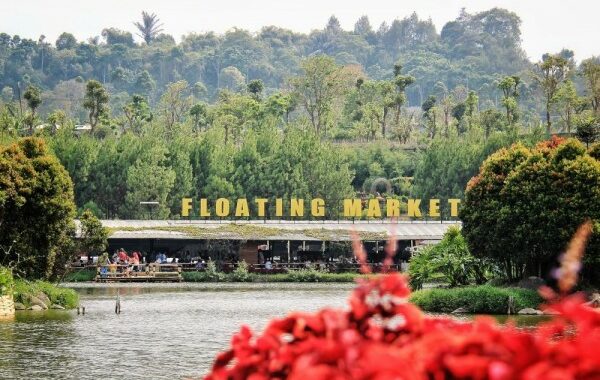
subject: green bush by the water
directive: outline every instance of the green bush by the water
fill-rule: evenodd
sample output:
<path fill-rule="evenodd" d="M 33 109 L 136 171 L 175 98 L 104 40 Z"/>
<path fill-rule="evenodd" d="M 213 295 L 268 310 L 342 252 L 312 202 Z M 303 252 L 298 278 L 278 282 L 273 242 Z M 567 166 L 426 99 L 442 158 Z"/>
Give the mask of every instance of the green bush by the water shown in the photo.
<path fill-rule="evenodd" d="M 72 289 L 59 287 L 51 283 L 43 281 L 36 281 L 16 280 L 14 288 L 14 297 L 16 302 L 20 302 L 26 306 L 31 306 L 30 301 L 31 296 L 36 297 L 40 293 L 44 293 L 50 300 L 52 304 L 60 305 L 67 309 L 77 308 L 79 301 L 79 295 Z"/>
<path fill-rule="evenodd" d="M 307 269 L 292 271 L 288 273 L 268 274 L 257 274 L 238 269 L 233 272 L 228 274 L 220 272 L 207 271 L 203 272 L 183 272 L 182 276 L 185 282 L 352 282 L 361 275 L 357 273 L 330 273 L 313 269 Z"/>
<path fill-rule="evenodd" d="M 0 296 L 3 296 L 8 294 L 13 291 L 12 290 L 14 285 L 14 280 L 12 275 L 12 271 L 8 268 L 0 266 Z"/>
<path fill-rule="evenodd" d="M 506 314 L 508 309 L 508 300 L 511 295 L 514 299 L 514 307 L 517 311 L 524 308 L 538 308 L 543 301 L 537 292 L 532 290 L 519 288 L 503 288 L 486 285 L 480 286 L 446 289 L 440 289 L 442 288 L 421 290 L 412 293 L 410 301 L 418 306 L 424 311 L 449 313 L 461 307 L 467 309 L 470 313 L 501 314 Z"/>
<path fill-rule="evenodd" d="M 94 280 L 97 273 L 95 270 L 85 269 L 80 269 L 82 270 L 77 270 L 70 272 L 66 274 L 63 280 L 65 282 L 81 282 L 92 281 Z"/>

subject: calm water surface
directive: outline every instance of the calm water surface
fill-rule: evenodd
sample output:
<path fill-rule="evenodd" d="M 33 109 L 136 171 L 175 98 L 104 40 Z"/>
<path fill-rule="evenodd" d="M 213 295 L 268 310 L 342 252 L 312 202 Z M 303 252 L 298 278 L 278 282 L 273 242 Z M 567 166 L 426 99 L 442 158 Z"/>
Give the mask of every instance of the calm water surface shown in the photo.
<path fill-rule="evenodd" d="M 286 315 L 293 310 L 313 311 L 323 307 L 344 307 L 353 284 L 232 284 L 181 284 L 166 285 L 148 284 L 125 286 L 85 286 L 77 289 L 81 294 L 81 304 L 86 307 L 86 316 L 78 316 L 74 311 L 19 312 L 14 322 L 0 322 L 0 379 L 181 379 L 187 377 L 199 377 L 207 372 L 216 353 L 228 347 L 232 334 L 238 331 L 241 324 L 246 324 L 257 330 L 262 329 L 270 318 Z M 118 316 L 114 313 L 116 293 L 120 289 L 122 312 Z"/>
<path fill-rule="evenodd" d="M 247 324 L 255 330 L 261 330 L 270 318 L 283 316 L 294 310 L 313 311 L 323 307 L 344 307 L 353 284 L 170 284 L 112 285 L 98 284 L 72 285 L 81 293 L 81 304 L 86 307 L 86 316 L 78 315 L 72 311 L 18 312 L 15 322 L 0 322 L 0 379 L 172 379 L 199 378 L 208 371 L 216 354 L 228 347 L 232 334 L 238 331 L 241 324 Z M 524 325 L 537 324 L 541 317 L 523 316 L 517 322 Z M 121 294 L 122 313 L 116 316 L 114 311 L 117 291 Z"/>

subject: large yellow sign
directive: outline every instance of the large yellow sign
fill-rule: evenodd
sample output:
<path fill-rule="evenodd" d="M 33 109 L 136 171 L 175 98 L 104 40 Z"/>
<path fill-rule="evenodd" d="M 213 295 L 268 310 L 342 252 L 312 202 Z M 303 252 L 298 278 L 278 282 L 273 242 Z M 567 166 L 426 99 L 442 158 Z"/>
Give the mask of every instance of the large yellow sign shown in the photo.
<path fill-rule="evenodd" d="M 364 216 L 371 218 L 378 218 L 385 217 L 390 218 L 403 216 L 412 217 L 441 217 L 440 199 L 431 199 L 424 203 L 421 199 L 408 199 L 404 208 L 399 199 L 389 198 L 383 200 L 374 198 L 366 199 L 351 198 L 342 200 L 342 217 L 347 218 L 358 218 Z M 193 215 L 206 218 L 215 216 L 220 217 L 255 217 L 262 218 L 266 216 L 270 200 L 263 198 L 255 198 L 251 204 L 246 198 L 241 198 L 231 201 L 226 198 L 219 198 L 210 207 L 208 199 L 202 198 L 196 202 L 191 198 L 182 198 L 181 216 L 188 217 Z M 324 199 L 316 198 L 307 201 L 297 198 L 290 198 L 284 208 L 284 198 L 275 198 L 274 203 L 274 217 L 282 217 L 301 218 L 309 215 L 316 218 L 326 216 L 326 203 Z M 457 217 L 460 199 L 447 199 L 450 210 L 450 217 Z"/>

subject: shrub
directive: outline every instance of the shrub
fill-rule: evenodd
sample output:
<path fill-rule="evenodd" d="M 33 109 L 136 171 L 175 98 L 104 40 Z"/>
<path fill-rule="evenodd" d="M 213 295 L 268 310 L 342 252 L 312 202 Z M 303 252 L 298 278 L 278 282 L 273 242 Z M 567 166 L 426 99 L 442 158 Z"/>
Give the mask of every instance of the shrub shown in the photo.
<path fill-rule="evenodd" d="M 443 238 L 437 245 L 425 247 L 418 253 L 414 255 L 410 262 L 409 268 L 410 282 L 412 288 L 417 290 L 422 288 L 424 282 L 431 281 L 436 274 L 441 274 L 447 283 L 452 287 L 463 285 L 468 285 L 472 283 L 481 284 L 485 283 L 487 277 L 492 273 L 496 271 L 489 260 L 477 258 L 472 255 L 469 250 L 467 244 L 458 227 L 454 226 L 448 229 Z"/>
<path fill-rule="evenodd" d="M 322 280 L 322 276 L 324 272 L 322 272 L 312 268 L 303 269 L 291 271 L 288 273 L 289 277 L 292 282 L 318 282 Z"/>
<path fill-rule="evenodd" d="M 211 280 L 207 274 L 206 272 L 198 272 L 192 271 L 194 272 L 182 272 L 182 277 L 185 282 L 211 282 Z"/>
<path fill-rule="evenodd" d="M 225 280 L 226 279 L 226 275 L 222 272 L 218 271 L 218 270 L 214 261 L 210 260 L 209 260 L 206 268 L 205 273 L 209 281 L 216 282 L 220 282 Z"/>
<path fill-rule="evenodd" d="M 425 311 L 432 312 L 441 312 L 448 313 L 460 308 L 466 308 L 470 313 L 503 314 L 507 312 L 509 296 L 513 297 L 516 310 L 527 308 L 538 308 L 542 300 L 536 291 L 518 288 L 502 288 L 485 285 L 480 286 L 456 288 L 452 289 L 431 289 L 416 291 L 410 296 L 410 301 Z"/>
<path fill-rule="evenodd" d="M 230 281 L 237 282 L 250 282 L 253 280 L 253 276 L 248 270 L 248 265 L 245 261 L 241 260 L 243 261 L 239 261 L 237 266 L 233 272 L 228 276 L 230 280 Z"/>
<path fill-rule="evenodd" d="M 8 268 L 0 266 L 0 297 L 12 293 L 14 285 L 14 281 L 12 271 Z"/>

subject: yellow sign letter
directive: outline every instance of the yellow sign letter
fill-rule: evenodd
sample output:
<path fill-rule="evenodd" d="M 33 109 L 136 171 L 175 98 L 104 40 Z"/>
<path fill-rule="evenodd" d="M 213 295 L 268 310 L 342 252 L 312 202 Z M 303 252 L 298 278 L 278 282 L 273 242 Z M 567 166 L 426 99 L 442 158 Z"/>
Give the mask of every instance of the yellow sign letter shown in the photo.
<path fill-rule="evenodd" d="M 187 217 L 192 209 L 192 199 L 190 198 L 183 198 L 182 201 L 181 216 L 183 217 Z"/>

